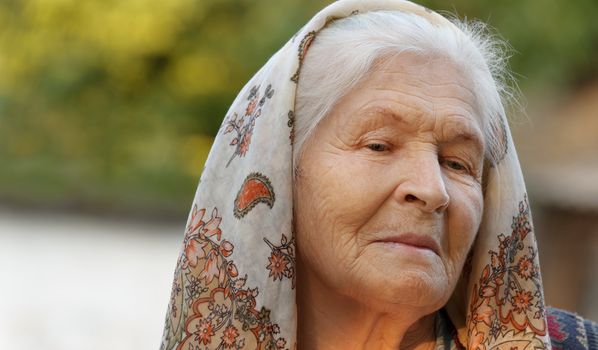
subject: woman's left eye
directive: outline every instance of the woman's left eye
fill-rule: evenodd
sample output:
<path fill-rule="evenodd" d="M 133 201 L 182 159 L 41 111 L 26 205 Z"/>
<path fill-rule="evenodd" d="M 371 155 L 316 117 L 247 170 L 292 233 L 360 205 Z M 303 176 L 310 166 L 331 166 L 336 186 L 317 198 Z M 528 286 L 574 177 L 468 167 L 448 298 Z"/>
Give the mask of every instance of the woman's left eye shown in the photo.
<path fill-rule="evenodd" d="M 388 150 L 388 146 L 380 143 L 370 143 L 372 144 L 368 144 L 366 147 L 375 152 L 383 152 Z"/>
<path fill-rule="evenodd" d="M 454 170 L 462 172 L 464 171 L 468 171 L 468 167 L 463 163 L 458 161 L 452 160 L 444 160 L 445 165 Z"/>

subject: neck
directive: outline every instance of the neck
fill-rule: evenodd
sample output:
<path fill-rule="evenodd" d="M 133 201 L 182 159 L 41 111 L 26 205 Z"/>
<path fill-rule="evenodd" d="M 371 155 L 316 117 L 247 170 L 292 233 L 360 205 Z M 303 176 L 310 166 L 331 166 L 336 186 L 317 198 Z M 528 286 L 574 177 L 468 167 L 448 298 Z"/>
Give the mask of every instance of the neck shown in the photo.
<path fill-rule="evenodd" d="M 317 277 L 299 268 L 298 273 L 297 293 L 298 315 L 298 349 L 330 350 L 335 349 L 349 349 L 353 350 L 364 349 L 388 349 L 429 350 L 433 349 L 436 341 L 435 330 L 435 314 L 421 316 L 407 307 L 399 313 L 393 306 L 393 312 L 382 312 L 362 303 L 351 297 L 332 291 L 319 281 Z"/>

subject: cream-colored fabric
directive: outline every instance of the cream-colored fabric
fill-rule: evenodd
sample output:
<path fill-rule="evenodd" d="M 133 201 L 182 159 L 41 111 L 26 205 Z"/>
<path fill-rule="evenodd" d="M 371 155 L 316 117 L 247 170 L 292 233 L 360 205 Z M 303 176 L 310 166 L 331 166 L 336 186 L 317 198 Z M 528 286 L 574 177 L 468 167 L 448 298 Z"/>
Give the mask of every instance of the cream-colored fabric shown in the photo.
<path fill-rule="evenodd" d="M 315 16 L 262 67 L 241 91 L 230 108 L 216 137 L 201 177 L 187 225 L 181 254 L 177 263 L 161 349 L 294 349 L 296 345 L 295 266 L 295 241 L 292 230 L 292 151 L 295 93 L 301 63 L 311 41 L 326 24 L 339 18 L 377 10 L 403 11 L 417 14 L 436 25 L 459 30 L 442 16 L 413 3 L 401 0 L 341 0 L 330 5 Z M 459 339 L 469 349 L 520 349 L 549 348 L 536 246 L 524 183 L 507 123 L 503 120 L 504 154 L 501 161 L 487 172 L 484 217 L 470 259 L 463 272 L 461 281 L 446 309 L 459 331 Z"/>

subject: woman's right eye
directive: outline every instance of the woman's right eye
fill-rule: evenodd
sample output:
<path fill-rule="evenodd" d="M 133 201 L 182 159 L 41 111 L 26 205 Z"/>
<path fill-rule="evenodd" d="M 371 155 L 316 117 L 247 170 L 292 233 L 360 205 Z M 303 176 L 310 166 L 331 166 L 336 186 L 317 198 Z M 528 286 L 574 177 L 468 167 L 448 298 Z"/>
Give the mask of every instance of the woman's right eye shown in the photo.
<path fill-rule="evenodd" d="M 388 150 L 388 146 L 380 143 L 372 143 L 367 145 L 368 146 L 366 147 L 375 152 L 383 152 Z"/>

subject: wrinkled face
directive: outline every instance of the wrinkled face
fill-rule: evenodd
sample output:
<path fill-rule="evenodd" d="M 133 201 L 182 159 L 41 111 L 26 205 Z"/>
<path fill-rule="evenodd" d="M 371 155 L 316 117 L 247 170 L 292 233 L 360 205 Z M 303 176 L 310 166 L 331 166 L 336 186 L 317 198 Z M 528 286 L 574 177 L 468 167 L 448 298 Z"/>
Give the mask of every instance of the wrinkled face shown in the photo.
<path fill-rule="evenodd" d="M 374 308 L 411 307 L 429 313 L 443 306 L 449 298 L 457 282 L 467 254 L 478 230 L 483 210 L 482 179 L 484 148 L 481 126 L 477 119 L 471 85 L 451 62 L 445 59 L 403 54 L 382 64 L 377 64 L 366 78 L 346 95 L 317 127 L 312 137 L 305 143 L 295 184 L 295 222 L 301 270 L 318 278 L 330 289 Z"/>

